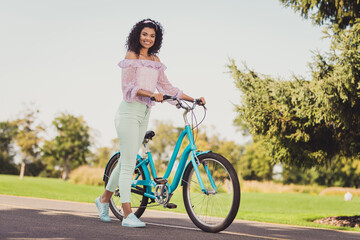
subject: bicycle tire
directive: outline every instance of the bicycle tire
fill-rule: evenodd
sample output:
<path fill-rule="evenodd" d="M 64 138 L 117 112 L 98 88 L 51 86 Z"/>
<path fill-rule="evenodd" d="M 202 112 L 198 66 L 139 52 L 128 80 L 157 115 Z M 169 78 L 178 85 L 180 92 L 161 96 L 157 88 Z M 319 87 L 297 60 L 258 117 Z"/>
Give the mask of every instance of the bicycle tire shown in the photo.
<path fill-rule="evenodd" d="M 146 186 L 138 186 L 135 188 L 131 188 L 131 209 L 135 209 L 134 214 L 139 218 L 141 217 L 145 210 L 148 203 L 148 197 L 145 197 L 142 193 L 146 191 Z M 121 206 L 121 198 L 119 192 L 119 188 L 117 187 L 109 202 L 109 206 L 112 212 L 119 220 L 123 220 L 123 212 Z M 114 155 L 110 160 L 105 170 L 106 177 L 105 180 L 105 187 L 107 184 L 111 173 L 116 166 L 120 157 L 120 153 Z M 133 176 L 139 176 L 138 180 L 145 180 L 145 175 L 143 170 L 141 166 L 134 170 Z"/>
<path fill-rule="evenodd" d="M 239 181 L 235 170 L 229 161 L 221 155 L 210 152 L 198 156 L 200 163 L 199 170 L 206 189 L 208 190 L 208 195 L 202 192 L 192 164 L 190 163 L 186 169 L 183 176 L 183 199 L 186 210 L 193 223 L 202 230 L 206 232 L 218 232 L 224 230 L 232 223 L 236 216 L 239 209 L 241 194 Z M 213 179 L 217 187 L 216 191 L 212 190 L 212 188 L 204 168 L 204 164 L 207 164 L 211 173 Z"/>

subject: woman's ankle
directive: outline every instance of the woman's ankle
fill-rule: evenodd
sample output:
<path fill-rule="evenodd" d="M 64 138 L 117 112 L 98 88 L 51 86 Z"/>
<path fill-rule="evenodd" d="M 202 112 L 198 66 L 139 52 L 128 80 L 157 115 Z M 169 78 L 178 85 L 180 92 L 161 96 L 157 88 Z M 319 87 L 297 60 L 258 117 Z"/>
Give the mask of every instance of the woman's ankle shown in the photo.
<path fill-rule="evenodd" d="M 103 203 L 109 203 L 109 199 L 108 199 L 102 195 L 101 197 L 100 195 L 100 202 Z"/>
<path fill-rule="evenodd" d="M 100 202 L 103 203 L 109 203 L 110 200 L 113 193 L 114 192 L 111 192 L 107 190 L 103 191 L 105 192 L 100 196 Z"/>
<path fill-rule="evenodd" d="M 124 219 L 125 218 L 130 214 L 132 213 L 131 205 L 130 201 L 129 203 L 122 203 L 122 207 L 124 215 Z"/>

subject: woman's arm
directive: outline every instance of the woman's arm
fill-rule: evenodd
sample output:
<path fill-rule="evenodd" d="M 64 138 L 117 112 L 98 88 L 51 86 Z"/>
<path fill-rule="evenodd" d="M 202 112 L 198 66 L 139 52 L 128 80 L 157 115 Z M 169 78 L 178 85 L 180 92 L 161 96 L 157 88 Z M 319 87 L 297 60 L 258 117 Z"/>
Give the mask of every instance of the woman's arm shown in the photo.
<path fill-rule="evenodd" d="M 137 91 L 137 96 L 149 97 L 151 97 L 149 98 L 154 97 L 156 102 L 162 102 L 163 100 L 163 94 L 159 93 L 151 93 L 150 91 L 142 90 L 141 89 Z"/>
<path fill-rule="evenodd" d="M 162 102 L 163 100 L 163 94 L 159 93 L 152 93 L 148 91 L 144 90 L 138 90 L 137 93 L 138 96 L 149 97 L 154 97 L 156 102 Z M 181 99 L 191 102 L 194 102 L 195 99 L 183 93 L 181 97 Z M 199 98 L 205 106 L 206 102 L 204 98 L 202 97 Z"/>
<path fill-rule="evenodd" d="M 187 95 L 181 91 L 177 88 L 173 87 L 168 80 L 164 72 L 162 72 L 160 73 L 159 82 L 157 86 L 158 90 L 164 92 L 169 92 L 169 94 L 176 95 L 175 92 L 180 93 L 180 98 L 187 101 L 192 102 L 194 102 L 195 99 Z M 200 98 L 199 99 L 204 103 L 202 104 L 206 104 L 206 102 L 204 98 L 202 97 Z M 155 56 L 156 61 L 160 62 L 160 59 L 157 57 L 159 56 Z M 161 102 L 162 100 L 162 95 L 161 97 Z M 158 94 L 161 95 L 163 94 Z"/>
<path fill-rule="evenodd" d="M 195 99 L 189 96 L 184 93 L 183 93 L 181 98 L 184 100 L 191 102 L 194 102 Z M 204 98 L 202 97 L 199 98 L 205 106 L 206 102 Z"/>

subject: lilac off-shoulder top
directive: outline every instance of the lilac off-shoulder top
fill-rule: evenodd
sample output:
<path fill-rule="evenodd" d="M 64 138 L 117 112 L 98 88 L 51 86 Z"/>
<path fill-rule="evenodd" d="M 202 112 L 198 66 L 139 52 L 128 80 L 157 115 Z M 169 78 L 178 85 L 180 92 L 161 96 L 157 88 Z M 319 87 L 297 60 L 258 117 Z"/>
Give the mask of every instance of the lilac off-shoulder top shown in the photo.
<path fill-rule="evenodd" d="M 155 104 L 149 97 L 137 96 L 138 90 L 145 90 L 154 93 L 156 88 L 159 93 L 175 96 L 180 98 L 183 92 L 177 88 L 171 85 L 166 76 L 164 72 L 166 67 L 163 63 L 155 61 L 147 60 L 130 59 L 126 59 L 119 62 L 118 66 L 122 69 L 122 83 L 123 99 L 127 102 L 133 102 L 137 101 L 150 107 Z"/>

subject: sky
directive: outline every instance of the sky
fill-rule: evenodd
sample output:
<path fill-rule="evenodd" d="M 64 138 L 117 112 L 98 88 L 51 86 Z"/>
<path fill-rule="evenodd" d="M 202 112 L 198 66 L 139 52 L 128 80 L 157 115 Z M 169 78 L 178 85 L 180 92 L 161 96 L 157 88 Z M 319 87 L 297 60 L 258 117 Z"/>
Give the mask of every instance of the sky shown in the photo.
<path fill-rule="evenodd" d="M 97 146 L 110 146 L 112 139 L 116 138 L 114 123 L 114 115 L 122 99 L 121 84 L 121 70 L 117 65 L 124 57 L 126 53 L 125 42 L 130 30 L 135 23 L 146 18 L 151 18 L 161 23 L 165 31 L 162 48 L 158 56 L 167 67 L 166 74 L 171 83 L 193 97 L 205 97 L 208 109 L 205 122 L 200 126 L 211 134 L 218 134 L 221 138 L 234 141 L 239 144 L 245 144 L 251 138 L 242 136 L 232 124 L 235 117 L 234 104 L 240 104 L 240 93 L 230 75 L 226 66 L 233 58 L 239 67 L 244 62 L 252 69 L 259 73 L 290 80 L 292 75 L 310 77 L 308 63 L 312 61 L 313 51 L 326 52 L 329 48 L 329 41 L 323 38 L 322 28 L 315 26 L 308 20 L 304 20 L 290 8 L 284 8 L 278 0 L 184 0 L 180 1 L 158 0 L 149 1 L 93 0 L 0 0 L 0 81 L 1 85 L 0 104 L 0 121 L 14 120 L 25 108 L 24 104 L 34 103 L 39 110 L 39 120 L 45 124 L 50 133 L 52 120 L 63 112 L 83 117 L 92 130 Z M 155 120 L 170 121 L 176 126 L 183 126 L 182 112 L 171 105 L 165 103 L 156 105 L 152 110 L 149 129 L 154 128 Z M 202 112 L 198 111 L 198 119 L 202 118 Z"/>

